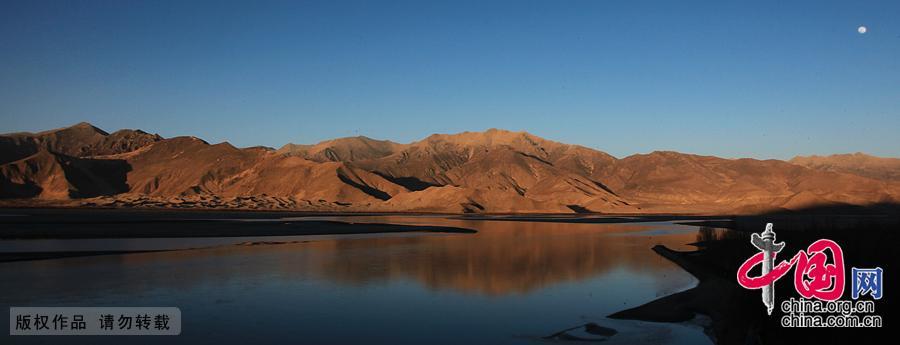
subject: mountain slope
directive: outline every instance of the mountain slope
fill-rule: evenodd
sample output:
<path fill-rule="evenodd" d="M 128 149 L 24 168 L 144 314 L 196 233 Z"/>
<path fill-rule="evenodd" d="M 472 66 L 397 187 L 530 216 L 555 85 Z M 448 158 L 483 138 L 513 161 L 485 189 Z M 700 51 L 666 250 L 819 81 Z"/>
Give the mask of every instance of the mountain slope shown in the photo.
<path fill-rule="evenodd" d="M 40 147 L 37 153 L 20 160 L 0 165 L 0 198 L 21 198 L 52 199 L 84 198 L 105 195 L 112 195 L 127 192 L 126 175 L 130 169 L 124 161 L 112 159 L 87 159 L 68 156 L 51 152 Z"/>
<path fill-rule="evenodd" d="M 855 153 L 851 154 L 838 154 L 827 156 L 799 156 L 792 158 L 789 162 L 793 164 L 799 165 L 818 170 L 837 172 L 848 173 L 875 179 L 900 182 L 900 159 L 896 158 L 887 158 L 877 157 L 860 153 Z"/>
<path fill-rule="evenodd" d="M 310 160 L 319 162 L 334 161 L 343 161 L 348 162 L 367 159 L 372 159 L 384 157 L 394 153 L 401 149 L 404 145 L 385 140 L 377 140 L 362 136 L 350 137 L 325 141 L 314 145 L 306 145 L 288 144 L 279 149 L 277 153 L 288 155 L 296 155 Z"/>
<path fill-rule="evenodd" d="M 211 144 L 195 137 L 164 138 L 136 130 L 121 130 L 111 134 L 85 123 L 66 128 L 38 133 L 0 135 L 0 197 L 30 200 L 56 200 L 64 205 L 99 204 L 114 206 L 279 208 L 317 210 L 478 213 L 598 212 L 603 213 L 727 213 L 804 208 L 819 205 L 867 205 L 900 201 L 900 160 L 860 155 L 796 158 L 790 162 L 776 160 L 732 159 L 668 152 L 633 155 L 620 159 L 594 149 L 547 140 L 528 133 L 494 129 L 454 134 L 435 134 L 407 145 L 364 137 L 339 138 L 312 145 L 287 145 L 277 150 L 259 147 L 237 148 L 227 143 Z"/>
<path fill-rule="evenodd" d="M 788 201 L 798 194 L 804 193 L 828 202 L 840 202 L 854 204 L 862 204 L 896 200 L 900 190 L 897 185 L 856 175 L 815 170 L 777 160 L 732 159 L 684 154 L 673 152 L 655 152 L 650 154 L 630 156 L 618 161 L 609 176 L 604 176 L 612 188 L 631 200 L 645 204 L 693 207 L 698 206 L 705 209 L 737 210 L 753 206 L 766 206 L 772 208 L 789 207 Z"/>
<path fill-rule="evenodd" d="M 74 157 L 85 157 L 118 154 L 132 151 L 163 139 L 159 135 L 151 134 L 138 130 L 121 130 L 110 134 L 88 123 L 83 122 L 69 127 L 36 133 L 16 133 L 0 135 L 0 164 L 19 160 L 34 154 L 41 148 L 51 152 Z"/>

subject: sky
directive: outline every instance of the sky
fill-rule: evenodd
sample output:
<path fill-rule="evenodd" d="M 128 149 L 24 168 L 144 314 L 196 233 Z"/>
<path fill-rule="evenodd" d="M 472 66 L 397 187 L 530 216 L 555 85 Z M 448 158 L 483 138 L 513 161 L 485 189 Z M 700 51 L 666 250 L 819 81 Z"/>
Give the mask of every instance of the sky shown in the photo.
<path fill-rule="evenodd" d="M 193 135 L 214 143 L 224 141 L 241 146 L 313 143 L 330 138 L 360 135 L 403 142 L 417 141 L 431 134 L 503 128 L 602 150 L 618 157 L 661 150 L 721 156 L 786 159 L 798 155 L 862 152 L 900 158 L 900 1 L 433 1 L 85 1 L 1 0 L 0 5 L 0 133 L 52 129 L 86 121 L 108 131 L 133 127 L 165 136 Z"/>

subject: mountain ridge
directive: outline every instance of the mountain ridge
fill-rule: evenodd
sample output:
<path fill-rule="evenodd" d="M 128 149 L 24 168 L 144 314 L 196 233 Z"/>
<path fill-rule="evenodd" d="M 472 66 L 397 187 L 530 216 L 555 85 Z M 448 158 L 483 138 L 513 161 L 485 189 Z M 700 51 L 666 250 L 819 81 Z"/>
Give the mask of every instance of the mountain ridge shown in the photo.
<path fill-rule="evenodd" d="M 0 198 L 32 205 L 51 201 L 67 206 L 231 208 L 343 211 L 482 213 L 739 213 L 743 210 L 788 210 L 815 205 L 896 203 L 900 198 L 900 159 L 861 155 L 796 158 L 789 161 L 746 158 L 731 159 L 661 150 L 619 158 L 587 147 L 548 140 L 527 132 L 491 128 L 482 132 L 436 134 L 405 144 L 361 136 L 332 139 L 309 145 L 286 144 L 277 150 L 263 147 L 238 148 L 226 142 L 212 144 L 195 137 L 166 138 L 138 130 L 121 130 L 109 133 L 86 122 L 69 127 L 35 133 L 0 134 Z"/>

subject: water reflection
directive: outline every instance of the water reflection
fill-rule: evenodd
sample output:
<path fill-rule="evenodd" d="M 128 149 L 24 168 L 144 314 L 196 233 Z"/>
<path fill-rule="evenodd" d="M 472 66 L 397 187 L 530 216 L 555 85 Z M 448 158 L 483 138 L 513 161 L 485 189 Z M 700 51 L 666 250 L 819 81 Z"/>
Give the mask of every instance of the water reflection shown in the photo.
<path fill-rule="evenodd" d="M 460 226 L 479 230 L 475 235 L 440 235 L 396 236 L 309 241 L 276 245 L 230 246 L 207 249 L 0 264 L 0 272 L 6 276 L 12 268 L 29 281 L 43 281 L 36 290 L 20 291 L 22 298 L 41 293 L 41 286 L 50 291 L 63 284 L 92 291 L 110 279 L 78 284 L 67 283 L 80 277 L 66 273 L 77 267 L 77 272 L 107 270 L 117 273 L 111 277 L 127 291 L 144 288 L 144 282 L 166 280 L 171 284 L 190 286 L 193 282 L 226 281 L 231 278 L 250 279 L 261 274 L 285 280 L 311 276 L 345 284 L 360 285 L 396 279 L 412 279 L 431 289 L 448 289 L 462 292 L 495 295 L 525 293 L 560 282 L 584 280 L 617 269 L 660 277 L 655 282 L 663 294 L 690 283 L 690 277 L 671 273 L 678 270 L 672 264 L 649 251 L 653 245 L 661 244 L 678 249 L 688 249 L 687 243 L 714 239 L 726 232 L 712 228 L 695 228 L 670 224 L 579 224 L 495 221 L 467 221 L 436 218 L 424 219 L 396 217 L 378 217 L 370 219 L 355 219 L 361 221 Z M 140 269 L 151 265 L 156 267 L 151 270 Z M 13 283 L 7 280 L 0 287 Z"/>
<path fill-rule="evenodd" d="M 433 224 L 459 226 L 476 229 L 480 232 L 474 235 L 402 238 L 382 238 L 365 241 L 333 241 L 309 243 L 310 255 L 292 268 L 314 273 L 332 280 L 356 284 L 399 278 L 412 278 L 433 289 L 447 289 L 492 295 L 528 292 L 554 283 L 583 280 L 617 268 L 661 276 L 672 269 L 672 264 L 651 253 L 648 248 L 660 243 L 680 248 L 694 239 L 696 230 L 685 227 L 666 225 L 576 224 L 525 222 L 491 222 L 479 221 L 429 220 Z M 676 228 L 677 232 L 664 236 L 643 236 L 642 232 L 659 228 Z M 402 222 L 396 219 L 382 219 L 383 221 Z M 633 234 L 637 235 L 633 236 L 609 236 Z M 683 279 L 674 284 L 685 284 Z"/>
<path fill-rule="evenodd" d="M 715 241 L 738 240 L 744 241 L 750 238 L 749 234 L 745 232 L 741 232 L 733 231 L 721 228 L 717 228 L 706 226 L 700 226 L 697 232 L 696 239 L 697 243 L 711 242 Z"/>
<path fill-rule="evenodd" d="M 587 317 L 623 331 L 617 339 L 634 339 L 648 329 L 655 329 L 653 337 L 661 342 L 705 341 L 701 331 L 666 325 L 649 326 L 627 321 L 607 320 L 603 316 L 691 286 L 695 279 L 649 249 L 658 243 L 685 251 L 688 244 L 702 238 L 714 238 L 718 232 L 667 223 L 645 224 L 577 224 L 406 217 L 354 217 L 351 221 L 459 226 L 478 230 L 478 234 L 433 234 L 363 238 L 338 238 L 276 245 L 226 246 L 207 249 L 24 262 L 0 263 L 0 293 L 8 305 L 139 305 L 180 306 L 190 320 L 187 329 L 203 329 L 217 332 L 224 342 L 246 339 L 229 329 L 238 321 L 228 318 L 200 320 L 195 317 L 228 310 L 269 320 L 257 326 L 273 341 L 286 336 L 267 315 L 273 314 L 304 321 L 297 331 L 310 337 L 304 340 L 355 342 L 374 339 L 395 340 L 398 332 L 410 337 L 406 343 L 433 342 L 436 335 L 450 341 L 470 336 L 469 342 L 520 343 L 522 334 L 538 337 L 584 322 Z M 339 333 L 353 320 L 370 324 L 363 335 Z M 177 342 L 210 340 L 196 333 L 180 337 Z M 410 330 L 408 326 L 428 317 L 430 328 Z M 389 308 L 391 317 L 378 308 Z M 364 306 L 378 306 L 363 312 Z"/>

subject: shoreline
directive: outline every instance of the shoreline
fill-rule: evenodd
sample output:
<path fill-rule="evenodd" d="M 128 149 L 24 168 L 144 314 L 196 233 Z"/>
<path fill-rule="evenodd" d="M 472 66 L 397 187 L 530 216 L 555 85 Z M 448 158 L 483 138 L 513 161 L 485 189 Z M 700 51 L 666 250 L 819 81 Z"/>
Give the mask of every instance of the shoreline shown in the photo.
<path fill-rule="evenodd" d="M 703 328 L 716 344 L 763 344 L 834 343 L 839 339 L 851 342 L 863 336 L 876 336 L 890 328 L 782 328 L 780 321 L 785 314 L 777 309 L 769 316 L 760 300 L 760 291 L 744 289 L 736 282 L 737 269 L 745 259 L 758 252 L 750 243 L 750 233 L 760 233 L 766 222 L 773 222 L 780 241 L 786 242 L 785 253 L 792 253 L 802 249 L 817 239 L 827 238 L 840 243 L 844 254 L 846 271 L 851 267 L 884 267 L 892 261 L 893 245 L 897 239 L 900 222 L 900 215 L 778 215 L 737 217 L 728 221 L 679 222 L 679 224 L 695 226 L 700 230 L 697 243 L 690 243 L 698 248 L 692 251 L 676 251 L 659 244 L 651 248 L 654 252 L 679 266 L 698 280 L 697 285 L 687 290 L 661 297 L 644 304 L 607 315 L 611 318 L 659 322 L 687 322 L 699 314 L 710 317 L 711 323 Z M 783 283 L 774 285 L 778 300 L 798 296 L 791 281 L 792 273 Z M 891 299 L 881 299 L 877 312 L 886 317 L 891 303 Z M 850 288 L 848 284 L 841 299 L 850 300 Z M 717 232 L 713 228 L 728 228 L 728 232 Z"/>
<path fill-rule="evenodd" d="M 476 233 L 475 229 L 435 226 L 401 225 L 382 223 L 357 223 L 334 221 L 285 221 L 281 220 L 265 221 L 205 220 L 183 220 L 136 221 L 82 222 L 60 223 L 25 223 L 12 224 L 0 222 L 7 228 L 0 232 L 0 240 L 51 239 L 165 238 L 228 237 L 289 236 L 312 235 L 334 235 L 409 232 Z M 66 229 L 60 229 L 58 225 L 64 225 Z"/>
<path fill-rule="evenodd" d="M 633 213 L 601 212 L 479 212 L 475 213 L 459 212 L 419 211 L 394 211 L 354 209 L 341 210 L 337 209 L 310 209 L 227 207 L 168 207 L 146 206 L 117 206 L 74 204 L 50 202 L 36 202 L 28 199 L 0 199 L 0 210 L 93 210 L 151 212 L 181 212 L 240 213 L 251 214 L 255 213 L 288 214 L 323 216 L 386 215 L 415 215 L 476 217 L 485 216 L 560 217 L 610 216 L 633 217 L 676 216 L 701 217 L 731 217 L 738 214 L 730 212 L 637 212 Z"/>
<path fill-rule="evenodd" d="M 283 214 L 257 213 L 250 217 L 245 214 L 225 213 L 212 214 L 200 212 L 177 213 L 169 212 L 105 212 L 101 210 L 81 210 L 58 212 L 46 209 L 33 209 L 29 212 L 12 212 L 8 209 L 0 209 L 0 240 L 9 241 L 32 240 L 120 239 L 197 238 L 249 238 L 295 236 L 415 233 L 475 234 L 475 230 L 459 227 L 391 224 L 385 223 L 354 223 L 350 221 L 312 220 L 282 220 Z M 20 252 L 0 252 L 0 263 L 104 255 L 114 255 L 187 249 L 145 250 L 75 250 Z M 261 243 L 270 243 L 262 239 Z"/>
<path fill-rule="evenodd" d="M 671 261 L 698 279 L 697 285 L 686 290 L 662 297 L 633 308 L 627 309 L 608 315 L 609 318 L 634 320 L 654 322 L 681 323 L 690 321 L 700 314 L 710 318 L 712 323 L 703 326 L 705 332 L 715 344 L 743 344 L 748 336 L 753 337 L 748 332 L 734 327 L 735 323 L 744 324 L 747 320 L 735 320 L 734 303 L 742 299 L 744 291 L 735 283 L 724 279 L 711 272 L 703 265 L 697 261 L 697 257 L 703 254 L 699 251 L 676 251 L 662 245 L 656 245 L 652 249 L 655 253 Z"/>
<path fill-rule="evenodd" d="M 0 209 L 0 240 L 30 239 L 74 239 L 219 237 L 280 236 L 356 234 L 410 232 L 475 233 L 472 229 L 444 226 L 405 225 L 381 223 L 371 223 L 359 224 L 348 221 L 285 219 L 286 214 L 261 213 L 250 214 L 226 212 L 211 213 L 203 212 L 150 212 L 123 210 L 73 209 L 62 210 L 54 209 L 30 209 L 25 212 L 21 210 Z M 299 219 L 315 215 L 298 215 Z"/>

